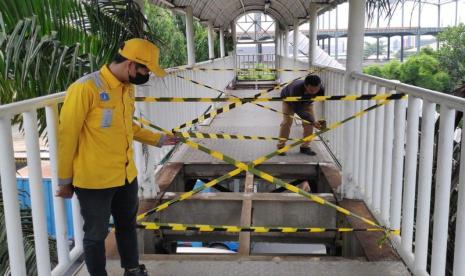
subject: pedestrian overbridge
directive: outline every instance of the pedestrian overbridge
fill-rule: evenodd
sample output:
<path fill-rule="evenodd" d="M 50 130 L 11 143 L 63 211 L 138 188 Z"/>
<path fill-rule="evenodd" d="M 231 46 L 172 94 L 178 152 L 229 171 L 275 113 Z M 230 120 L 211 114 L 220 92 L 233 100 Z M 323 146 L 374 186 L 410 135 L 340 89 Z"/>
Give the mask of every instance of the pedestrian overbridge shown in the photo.
<path fill-rule="evenodd" d="M 296 23 L 291 19 L 310 16 L 310 26 L 315 25 L 317 12 L 342 1 L 264 1 L 204 1 L 152 0 L 153 4 L 161 5 L 186 14 L 186 35 L 193 37 L 191 24 L 194 17 L 211 22 L 209 28 L 220 27 L 221 34 L 240 14 L 263 9 L 275 18 L 278 32 L 272 68 L 265 69 L 274 76 L 272 88 L 260 88 L 259 84 L 268 80 L 254 78 L 256 86 L 243 89 L 230 85 L 249 71 L 260 72 L 263 68 L 237 67 L 238 55 L 223 55 L 205 62 L 195 63 L 192 41 L 188 39 L 189 65 L 168 69 L 166 78 L 152 77 L 148 84 L 137 88 L 134 120 L 144 128 L 176 135 L 183 141 L 174 147 L 156 148 L 134 143 L 134 151 L 138 174 L 140 203 L 138 221 L 140 258 L 153 275 L 465 275 L 465 263 L 460 261 L 465 251 L 465 169 L 458 156 L 465 156 L 465 152 L 454 138 L 456 114 L 465 111 L 465 99 L 360 73 L 365 1 L 351 0 L 347 68 L 341 69 L 319 63 L 316 57 L 316 28 L 311 27 L 308 61 L 297 60 L 297 47 L 292 58 L 284 54 L 282 26 Z M 0 170 L 11 275 L 26 275 L 16 183 L 15 152 L 11 119 L 21 115 L 24 119 L 25 153 L 28 167 L 38 275 L 88 275 L 82 261 L 82 223 L 77 198 L 71 200 L 71 214 L 66 213 L 67 201 L 54 196 L 52 205 L 56 232 L 54 243 L 49 243 L 42 185 L 43 177 L 36 115 L 45 113 L 52 188 L 57 188 L 57 131 L 59 108 L 64 99 L 64 92 L 21 102 L 0 106 Z M 318 74 L 325 86 L 326 94 L 312 99 L 315 103 L 315 116 L 324 126 L 311 135 L 303 137 L 301 118 L 282 112 L 281 102 L 307 100 L 299 98 L 280 98 L 280 90 L 292 81 L 305 78 L 309 74 Z M 112 231 L 106 241 L 109 276 L 122 274 Z M 286 147 L 276 150 L 282 116 L 293 116 L 294 124 Z M 309 140 L 316 156 L 299 154 L 298 146 Z M 52 262 L 47 251 L 56 245 L 57 259 Z M 441 114 L 439 122 L 433 117 L 436 110 Z M 66 221 L 72 215 L 71 227 Z"/>

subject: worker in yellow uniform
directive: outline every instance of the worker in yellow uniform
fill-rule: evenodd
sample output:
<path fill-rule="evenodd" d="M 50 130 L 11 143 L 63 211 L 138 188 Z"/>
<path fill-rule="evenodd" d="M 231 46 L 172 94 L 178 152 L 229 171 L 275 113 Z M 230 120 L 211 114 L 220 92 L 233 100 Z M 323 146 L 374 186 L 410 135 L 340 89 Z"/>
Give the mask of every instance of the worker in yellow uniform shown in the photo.
<path fill-rule="evenodd" d="M 124 276 L 148 275 L 144 265 L 139 264 L 136 230 L 136 217 L 138 209 L 138 193 L 137 172 L 133 158 L 133 140 L 159 147 L 166 145 L 174 145 L 179 141 L 176 137 L 153 132 L 142 128 L 133 122 L 134 104 L 134 85 L 147 83 L 150 71 L 160 78 L 167 74 L 159 65 L 159 48 L 147 40 L 135 38 L 127 41 L 123 44 L 111 63 L 103 66 L 100 70 L 89 74 L 76 81 L 68 88 L 60 116 L 58 148 L 58 165 L 59 185 L 56 196 L 70 199 L 75 191 L 79 201 L 84 222 L 83 230 L 84 234 L 83 243 L 86 266 L 90 275 L 107 275 L 105 268 L 106 261 L 104 241 L 108 233 L 110 215 L 113 216 L 118 250 L 121 258 L 121 266 L 125 271 Z"/>

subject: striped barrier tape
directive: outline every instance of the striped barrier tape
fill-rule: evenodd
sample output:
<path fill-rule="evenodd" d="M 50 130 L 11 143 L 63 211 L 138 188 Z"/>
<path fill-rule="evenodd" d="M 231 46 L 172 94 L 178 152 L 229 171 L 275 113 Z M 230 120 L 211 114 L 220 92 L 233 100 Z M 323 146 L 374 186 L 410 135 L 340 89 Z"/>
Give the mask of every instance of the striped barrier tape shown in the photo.
<path fill-rule="evenodd" d="M 197 85 L 208 89 L 213 90 L 220 93 L 221 94 L 225 94 L 226 92 L 222 90 L 218 89 L 206 84 L 199 82 L 188 77 L 177 75 L 175 76 L 177 77 L 184 80 L 188 81 Z"/>
<path fill-rule="evenodd" d="M 244 104 L 245 103 L 239 102 L 234 102 L 236 103 L 231 103 L 211 111 L 196 118 L 190 121 L 184 123 L 177 127 L 173 128 L 173 132 L 176 132 L 183 128 L 188 127 L 192 127 L 194 124 L 202 122 L 208 119 L 208 118 L 212 118 L 219 114 L 224 113 L 235 108 L 240 106 Z M 267 94 L 268 93 L 288 84 L 296 80 L 304 78 L 306 76 L 302 76 L 294 79 L 290 81 L 279 84 L 269 89 L 263 90 L 253 96 L 253 98 L 258 98 Z"/>
<path fill-rule="evenodd" d="M 242 170 L 247 170 L 247 168 L 243 169 L 239 168 L 234 170 L 223 176 L 213 180 L 198 188 L 183 194 L 178 198 L 173 199 L 164 203 L 145 213 L 138 216 L 138 220 L 146 216 L 164 209 L 175 203 L 186 199 L 206 188 L 211 187 L 224 180 L 234 176 L 242 172 Z M 282 152 L 286 152 L 291 148 L 296 146 L 304 142 L 304 140 L 309 141 L 313 140 L 317 136 L 337 127 L 350 120 L 356 118 L 357 114 L 342 121 L 332 124 L 329 128 L 321 130 L 315 133 L 297 141 L 296 142 L 276 151 L 261 157 L 251 162 L 251 165 L 256 166 L 277 155 Z M 236 166 L 236 163 L 243 163 L 237 161 L 232 158 L 225 156 L 221 153 L 213 151 L 207 148 L 197 144 L 187 140 L 184 140 L 186 144 L 194 148 L 196 148 L 216 158 L 223 157 L 221 160 Z M 135 118 L 140 123 L 171 135 L 172 133 L 151 123 L 145 119 Z M 366 112 L 377 107 L 379 107 L 375 105 L 365 110 Z M 291 190 L 295 189 L 297 187 L 293 187 Z M 193 143 L 191 145 L 187 142 Z M 181 136 L 176 133 L 176 135 Z"/>
<path fill-rule="evenodd" d="M 253 104 L 260 107 L 271 111 L 277 113 L 281 114 L 285 116 L 290 117 L 294 119 L 300 120 L 305 123 L 311 124 L 311 122 L 309 122 L 297 116 L 285 113 L 268 106 L 253 102 Z M 191 79 L 183 76 L 177 75 L 177 77 L 182 79 L 193 83 L 199 86 L 213 90 L 222 94 L 225 94 L 226 92 L 197 81 Z M 231 95 L 231 97 L 238 98 L 237 96 Z"/>
<path fill-rule="evenodd" d="M 142 102 L 168 102 L 172 103 L 189 102 L 229 102 L 236 103 L 259 102 L 306 102 L 310 101 L 314 102 L 335 101 L 347 101 L 370 100 L 376 101 L 389 100 L 397 100 L 402 98 L 406 94 L 400 93 L 396 94 L 376 94 L 354 95 L 342 95 L 326 96 L 304 97 L 287 97 L 283 98 L 279 97 L 257 98 L 253 97 L 241 98 L 210 98 L 188 97 L 184 98 L 174 97 L 135 97 L 135 101 Z"/>
<path fill-rule="evenodd" d="M 335 232 L 385 232 L 385 230 L 381 228 L 332 228 L 310 227 L 279 227 L 257 226 L 244 226 L 222 225 L 189 224 L 171 223 L 147 222 L 141 222 L 136 226 L 141 229 L 152 230 L 190 231 L 205 232 L 223 232 L 236 233 L 243 232 L 266 233 L 274 232 L 283 233 L 312 233 Z M 388 230 L 391 234 L 400 235 L 399 230 Z"/>
<path fill-rule="evenodd" d="M 304 191 L 294 186 L 257 169 L 253 167 L 280 153 L 286 152 L 291 148 L 304 142 L 313 140 L 316 136 L 335 128 L 346 122 L 361 116 L 365 114 L 369 111 L 388 103 L 391 100 L 385 100 L 376 104 L 349 117 L 342 121 L 333 124 L 328 128 L 306 137 L 290 145 L 284 147 L 254 161 L 249 165 L 234 159 L 217 151 L 212 150 L 189 140 L 182 138 L 185 144 L 191 147 L 202 151 L 217 159 L 224 161 L 229 164 L 236 166 L 239 169 L 237 169 L 227 174 L 232 175 L 238 174 L 243 170 L 253 174 L 273 184 L 284 188 L 290 191 L 301 195 L 317 203 L 331 207 L 342 214 L 356 218 L 372 226 L 385 229 L 373 221 L 358 215 L 346 209 L 329 202 L 322 198 Z M 139 220 L 150 214 L 167 207 L 177 201 L 183 200 L 193 195 L 196 189 L 185 193 L 176 199 L 166 202 L 147 212 L 138 216 L 137 220 Z M 172 133 L 164 129 L 154 125 L 143 119 L 139 119 L 137 120 L 143 124 L 159 130 L 171 135 Z M 220 178 L 223 180 L 227 178 L 226 175 Z"/>
<path fill-rule="evenodd" d="M 285 141 L 297 141 L 301 139 L 297 138 L 293 138 L 273 137 L 259 136 L 241 135 L 237 134 L 215 133 L 192 132 L 176 132 L 176 135 L 181 135 L 185 138 L 189 138 L 210 139 L 220 139 L 231 140 L 235 139 L 240 140 L 264 140 L 268 141 L 272 140 Z"/>
<path fill-rule="evenodd" d="M 179 70 L 173 70 L 175 71 L 168 73 L 170 74 L 177 73 L 180 71 L 202 71 L 206 72 L 211 71 L 223 72 L 226 71 L 245 72 L 249 71 L 254 72 L 306 72 L 310 73 L 317 72 L 325 70 L 325 68 L 314 68 L 302 69 L 280 68 L 269 68 L 265 69 L 259 68 L 245 68 L 241 69 L 237 68 L 207 68 L 193 67 L 184 66 L 176 68 Z"/>

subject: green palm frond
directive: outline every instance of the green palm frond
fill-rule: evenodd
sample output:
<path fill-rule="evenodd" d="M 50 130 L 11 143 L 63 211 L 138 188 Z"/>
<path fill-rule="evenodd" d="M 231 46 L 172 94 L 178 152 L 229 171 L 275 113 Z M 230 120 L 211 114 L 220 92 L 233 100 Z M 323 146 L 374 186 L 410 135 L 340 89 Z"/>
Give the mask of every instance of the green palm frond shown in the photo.
<path fill-rule="evenodd" d="M 402 1 L 403 0 L 367 0 L 365 5 L 368 18 L 369 21 L 373 20 L 378 14 L 378 9 L 380 15 L 383 14 L 387 17 L 385 18 L 391 18 L 394 13 L 399 5 Z"/>

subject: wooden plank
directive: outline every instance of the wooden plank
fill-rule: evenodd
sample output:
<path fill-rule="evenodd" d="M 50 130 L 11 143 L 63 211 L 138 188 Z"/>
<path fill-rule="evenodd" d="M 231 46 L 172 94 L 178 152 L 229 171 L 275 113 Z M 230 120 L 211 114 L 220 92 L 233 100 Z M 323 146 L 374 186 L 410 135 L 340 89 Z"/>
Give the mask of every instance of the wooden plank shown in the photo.
<path fill-rule="evenodd" d="M 381 247 L 378 246 L 378 242 L 383 238 L 383 232 L 355 232 L 351 233 L 356 237 L 365 256 L 369 261 L 399 261 L 400 259 L 389 244 L 389 242 L 387 242 Z M 356 214 L 371 220 L 376 221 L 376 220 L 371 214 L 364 202 L 359 200 L 353 200 L 345 199 L 340 202 L 340 206 L 347 209 Z M 366 228 L 367 224 L 358 219 L 351 217 L 346 217 L 349 227 L 358 228 Z"/>
<path fill-rule="evenodd" d="M 240 223 L 241 226 L 251 226 L 252 216 L 252 200 L 248 199 L 244 199 L 242 202 L 242 209 Z M 239 235 L 239 248 L 238 253 L 241 255 L 250 255 L 250 232 L 241 232 Z M 244 190 L 244 194 L 253 193 L 253 182 L 254 174 L 247 173 L 245 181 Z"/>
<path fill-rule="evenodd" d="M 173 181 L 183 167 L 183 163 L 169 163 L 165 165 L 160 169 L 160 170 L 155 176 L 155 183 L 157 183 L 161 191 L 165 190 Z"/>
<path fill-rule="evenodd" d="M 340 192 L 342 180 L 341 173 L 339 169 L 333 166 L 321 166 L 320 169 L 321 174 L 320 181 L 325 182 L 330 188 L 338 203 L 338 205 L 356 214 L 371 220 L 376 221 L 363 201 L 346 199 L 340 200 Z M 381 261 L 400 260 L 400 259 L 388 242 L 380 248 L 377 243 L 383 238 L 383 233 L 379 232 L 355 232 L 350 234 L 356 238 L 365 257 L 370 261 Z M 366 228 L 368 225 L 356 218 L 345 216 L 345 221 L 349 224 L 346 226 L 353 228 Z"/>
<path fill-rule="evenodd" d="M 329 187 L 335 198 L 340 199 L 340 192 L 342 180 L 341 176 L 341 172 L 337 167 L 330 165 L 321 165 L 320 168 L 320 177 L 319 175 L 320 183 L 323 185 L 329 186 Z M 323 187 L 319 187 L 320 190 L 327 190 Z"/>

